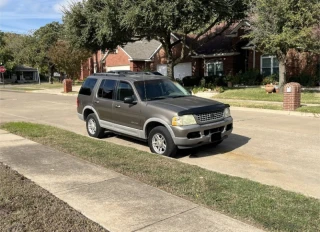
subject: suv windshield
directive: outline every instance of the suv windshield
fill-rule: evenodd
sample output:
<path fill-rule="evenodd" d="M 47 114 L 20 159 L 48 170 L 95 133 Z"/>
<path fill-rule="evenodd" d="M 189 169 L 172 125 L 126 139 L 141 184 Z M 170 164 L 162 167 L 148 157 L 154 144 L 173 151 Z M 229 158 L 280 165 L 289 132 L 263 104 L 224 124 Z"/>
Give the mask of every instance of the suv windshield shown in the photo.
<path fill-rule="evenodd" d="M 168 79 L 154 79 L 156 80 L 135 81 L 134 84 L 142 101 L 157 100 L 167 98 L 173 98 L 189 96 L 191 94 L 179 84 Z"/>

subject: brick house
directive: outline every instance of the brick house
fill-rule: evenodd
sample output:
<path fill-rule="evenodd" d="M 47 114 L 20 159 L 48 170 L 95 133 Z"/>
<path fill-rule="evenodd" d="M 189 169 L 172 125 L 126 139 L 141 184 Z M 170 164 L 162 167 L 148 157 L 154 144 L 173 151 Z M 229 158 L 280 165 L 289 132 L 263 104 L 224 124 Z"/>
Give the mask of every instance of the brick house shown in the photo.
<path fill-rule="evenodd" d="M 196 76 L 200 77 L 214 75 L 221 76 L 243 72 L 254 69 L 258 69 L 263 76 L 279 73 L 279 65 L 275 56 L 262 54 L 256 50 L 254 45 L 248 39 L 242 38 L 250 28 L 250 23 L 246 20 L 234 24 L 220 35 L 208 41 L 199 41 L 198 47 L 191 56 L 182 61 L 174 67 L 174 74 L 175 78 L 182 78 L 186 76 Z M 99 51 L 83 64 L 81 78 L 82 79 L 94 72 L 103 72 L 113 70 L 122 70 L 141 71 L 146 70 L 157 71 L 167 76 L 167 61 L 165 56 L 165 52 L 160 42 L 153 40 L 149 41 L 145 40 L 135 42 L 129 43 L 124 46 L 120 46 L 114 51 L 107 53 L 103 53 Z M 311 75 L 315 75 L 319 66 L 319 56 L 311 56 L 307 53 L 299 53 L 292 50 L 288 53 L 289 59 L 287 66 L 287 75 L 290 80 L 291 76 L 297 75 L 303 72 Z M 174 47 L 173 53 L 174 57 L 179 57 L 181 52 L 181 42 Z M 179 36 L 172 33 L 172 42 L 179 40 Z M 211 33 L 215 33 L 221 25 L 212 28 Z M 192 36 L 186 41 L 192 41 Z"/>
<path fill-rule="evenodd" d="M 130 43 L 129 43 L 122 47 L 118 46 L 114 51 L 104 52 L 100 50 L 86 61 L 83 63 L 81 73 L 81 79 L 83 79 L 87 76 L 93 73 L 98 72 L 105 72 L 115 70 L 128 70 L 135 71 L 154 70 L 154 60 L 157 53 L 161 53 L 160 50 L 162 46 L 161 43 L 155 40 L 148 41 L 146 40 L 142 40 Z"/>
<path fill-rule="evenodd" d="M 234 75 L 239 72 L 243 72 L 260 67 L 260 53 L 247 46 L 249 43 L 248 39 L 244 39 L 240 38 L 246 33 L 250 26 L 247 21 L 242 21 L 242 22 L 235 24 L 218 36 L 206 42 L 198 41 L 202 44 L 195 51 L 196 54 L 192 56 L 198 66 L 194 75 L 199 76 L 213 76 L 226 75 L 230 74 Z M 213 28 L 211 33 L 215 33 L 217 29 Z"/>
<path fill-rule="evenodd" d="M 198 67 L 198 72 L 192 74 L 198 76 L 237 74 L 239 72 L 245 72 L 249 70 L 259 70 L 262 75 L 266 76 L 279 73 L 279 64 L 275 55 L 269 54 L 263 54 L 255 49 L 255 46 L 249 40 L 242 37 L 244 35 L 250 30 L 250 24 L 246 19 L 233 25 L 221 35 L 203 44 L 200 48 L 196 49 L 197 55 L 193 55 L 192 58 L 196 60 L 196 64 Z M 306 52 L 300 52 L 292 48 L 288 53 L 288 61 L 286 65 L 286 73 L 288 82 L 293 77 L 301 74 L 305 74 L 311 76 L 319 75 L 320 61 L 320 55 L 313 54 Z"/>

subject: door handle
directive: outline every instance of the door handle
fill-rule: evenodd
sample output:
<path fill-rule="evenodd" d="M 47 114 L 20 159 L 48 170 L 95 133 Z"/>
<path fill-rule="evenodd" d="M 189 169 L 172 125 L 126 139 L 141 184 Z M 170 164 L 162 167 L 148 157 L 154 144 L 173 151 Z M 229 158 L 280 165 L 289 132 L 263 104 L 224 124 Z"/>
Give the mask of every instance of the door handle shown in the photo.
<path fill-rule="evenodd" d="M 120 108 L 120 105 L 115 105 L 115 108 Z"/>
<path fill-rule="evenodd" d="M 93 102 L 99 104 L 99 101 L 97 100 Z"/>

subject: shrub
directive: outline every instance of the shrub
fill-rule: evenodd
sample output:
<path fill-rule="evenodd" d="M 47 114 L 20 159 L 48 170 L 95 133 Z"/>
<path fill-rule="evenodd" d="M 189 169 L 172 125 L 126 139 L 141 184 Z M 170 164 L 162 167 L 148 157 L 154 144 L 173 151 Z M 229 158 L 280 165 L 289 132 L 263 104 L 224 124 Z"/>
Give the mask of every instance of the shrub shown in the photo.
<path fill-rule="evenodd" d="M 208 76 L 204 77 L 206 85 L 207 88 L 209 84 L 215 86 L 227 86 L 227 84 L 225 80 L 226 80 L 225 76 Z"/>
<path fill-rule="evenodd" d="M 262 80 L 262 76 L 259 71 L 260 70 L 253 69 L 252 70 L 248 70 L 248 71 L 244 73 L 240 73 L 236 75 L 238 79 L 238 83 L 234 83 L 237 84 L 252 85 L 256 85 L 260 84 Z"/>
<path fill-rule="evenodd" d="M 270 84 L 271 84 L 275 83 L 277 78 L 276 74 L 275 74 L 268 76 L 263 79 L 262 82 L 263 85 Z"/>
<path fill-rule="evenodd" d="M 287 80 L 290 82 L 297 82 L 301 84 L 303 86 L 315 86 L 317 83 L 318 78 L 316 76 L 312 76 L 308 74 L 304 73 L 302 73 L 296 76 L 291 77 Z"/>
<path fill-rule="evenodd" d="M 200 83 L 201 77 L 191 76 L 187 76 L 183 78 L 182 81 L 183 85 L 186 86 L 198 86 Z"/>

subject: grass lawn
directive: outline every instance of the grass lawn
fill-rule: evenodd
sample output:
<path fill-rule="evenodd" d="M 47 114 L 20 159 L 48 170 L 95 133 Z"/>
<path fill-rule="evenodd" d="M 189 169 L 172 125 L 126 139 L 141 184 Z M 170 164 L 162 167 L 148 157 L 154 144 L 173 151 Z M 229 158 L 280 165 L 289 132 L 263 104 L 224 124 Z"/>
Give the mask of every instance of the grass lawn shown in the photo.
<path fill-rule="evenodd" d="M 283 105 L 281 104 L 267 103 L 269 102 L 264 103 L 262 102 L 238 101 L 227 99 L 219 99 L 219 101 L 220 101 L 231 106 L 238 107 L 254 108 L 263 109 L 279 110 L 283 110 Z M 320 114 L 320 106 L 303 106 L 299 108 L 295 111 L 309 113 Z"/>
<path fill-rule="evenodd" d="M 237 101 L 226 99 L 219 99 L 219 101 L 223 102 L 223 103 L 231 105 L 229 106 L 240 107 L 255 108 L 264 109 L 281 110 L 283 109 L 283 108 L 281 104 L 271 104 L 261 103 L 253 102 Z"/>
<path fill-rule="evenodd" d="M 311 113 L 320 114 L 320 106 L 303 106 L 299 108 L 296 110 L 300 112 Z"/>
<path fill-rule="evenodd" d="M 0 231 L 106 231 L 105 229 L 90 220 L 77 211 L 72 208 L 65 203 L 37 185 L 28 179 L 25 178 L 0 162 Z"/>
<path fill-rule="evenodd" d="M 194 165 L 190 165 L 171 159 L 130 148 L 83 136 L 54 127 L 31 123 L 18 122 L 3 124 L 1 128 L 13 133 L 76 156 L 115 171 L 194 202 L 229 215 L 262 228 L 272 231 L 320 231 L 320 200 L 291 192 L 245 179 L 212 172 Z"/>
<path fill-rule="evenodd" d="M 240 88 L 242 89 L 236 88 L 238 89 L 229 89 L 215 96 L 214 98 L 219 99 L 227 99 L 248 100 L 269 101 L 279 102 L 283 102 L 283 95 L 274 93 L 275 94 L 266 94 L 265 90 L 262 88 Z M 320 104 L 320 93 L 306 91 L 301 93 L 301 103 L 304 104 Z"/>

